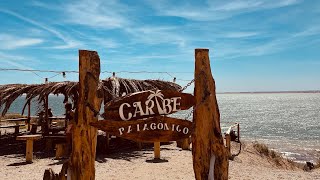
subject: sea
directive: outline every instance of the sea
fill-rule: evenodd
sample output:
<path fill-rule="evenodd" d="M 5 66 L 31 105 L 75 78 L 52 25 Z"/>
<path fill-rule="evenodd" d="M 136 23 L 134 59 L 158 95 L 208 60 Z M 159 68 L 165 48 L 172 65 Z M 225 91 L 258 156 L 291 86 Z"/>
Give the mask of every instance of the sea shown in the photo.
<path fill-rule="evenodd" d="M 221 125 L 223 132 L 234 122 L 240 123 L 240 140 L 249 141 L 256 141 L 264 143 L 274 150 L 280 153 L 284 156 L 297 162 L 303 162 L 310 161 L 316 163 L 320 158 L 320 93 L 236 93 L 234 94 L 217 94 L 217 98 L 221 117 Z M 49 96 L 49 107 L 51 107 L 55 116 L 62 116 L 64 113 L 63 96 L 52 96 Z M 23 96 L 17 99 L 12 105 L 9 112 L 21 113 L 22 108 L 25 101 Z M 184 119 L 192 120 L 192 115 L 190 116 L 191 108 L 190 110 L 177 112 L 174 116 Z M 31 114 L 36 115 L 39 110 L 36 102 L 32 102 Z"/>

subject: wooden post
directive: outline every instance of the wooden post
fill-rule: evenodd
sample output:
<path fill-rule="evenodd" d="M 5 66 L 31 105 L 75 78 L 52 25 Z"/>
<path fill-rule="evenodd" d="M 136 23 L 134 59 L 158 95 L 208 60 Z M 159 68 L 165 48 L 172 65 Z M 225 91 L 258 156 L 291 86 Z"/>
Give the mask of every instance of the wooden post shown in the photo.
<path fill-rule="evenodd" d="M 29 100 L 28 102 L 28 115 L 27 119 L 28 117 L 27 121 L 28 127 L 27 125 L 27 130 L 30 131 L 31 116 L 31 104 Z"/>
<path fill-rule="evenodd" d="M 79 50 L 79 98 L 77 102 L 75 117 L 75 123 L 73 127 L 72 134 L 72 150 L 71 159 L 69 165 L 70 170 L 68 170 L 71 174 L 68 173 L 68 178 L 70 174 L 72 180 L 95 180 L 95 161 L 96 153 L 97 133 L 97 129 L 89 125 L 89 123 L 98 121 L 98 117 L 97 114 L 99 113 L 100 107 L 102 101 L 102 97 L 97 97 L 100 95 L 97 91 L 99 81 L 100 69 L 100 60 L 97 52 L 84 50 Z"/>
<path fill-rule="evenodd" d="M 192 137 L 193 169 L 194 167 L 195 178 L 198 180 L 210 180 L 214 178 L 216 180 L 228 180 L 228 153 L 226 148 L 225 148 L 220 126 L 220 115 L 216 98 L 215 86 L 215 82 L 212 76 L 211 71 L 209 57 L 209 49 L 195 49 L 195 85 L 194 92 L 196 107 L 193 114 L 194 130 Z"/>
<path fill-rule="evenodd" d="M 238 138 L 238 142 L 240 142 L 240 124 L 238 122 L 237 127 L 237 132 Z"/>
<path fill-rule="evenodd" d="M 226 134 L 225 136 L 226 142 L 226 147 L 229 153 L 229 158 L 231 155 L 231 138 L 230 134 Z"/>
<path fill-rule="evenodd" d="M 181 149 L 182 148 L 184 150 L 189 150 L 190 148 L 190 142 L 189 138 L 185 138 L 187 139 L 182 139 Z"/>
<path fill-rule="evenodd" d="M 141 150 L 142 150 L 142 142 L 137 142 L 138 149 Z"/>
<path fill-rule="evenodd" d="M 106 144 L 106 150 L 109 150 L 110 144 L 110 139 L 109 141 L 110 134 L 106 132 L 106 139 L 107 137 L 106 141 L 107 139 Z"/>
<path fill-rule="evenodd" d="M 62 157 L 66 157 L 68 153 L 68 144 L 66 143 L 58 143 L 60 144 L 56 144 L 56 156 L 55 154 L 56 159 L 58 159 Z"/>
<path fill-rule="evenodd" d="M 15 132 L 14 133 L 15 135 L 19 134 L 19 130 L 20 126 L 19 124 L 15 126 Z"/>
<path fill-rule="evenodd" d="M 154 159 L 160 159 L 160 142 L 154 142 Z"/>
<path fill-rule="evenodd" d="M 50 151 L 53 149 L 53 139 L 49 138 L 46 138 L 45 141 L 45 151 L 49 152 Z"/>
<path fill-rule="evenodd" d="M 49 107 L 48 102 L 48 96 L 49 96 L 47 93 L 45 100 L 45 118 L 44 122 L 45 120 L 44 125 L 44 129 L 43 133 L 44 135 L 48 135 L 49 133 L 49 126 L 48 111 L 48 105 Z"/>
<path fill-rule="evenodd" d="M 27 140 L 26 143 L 26 162 L 31 163 L 33 158 L 33 139 L 29 139 L 31 140 Z"/>

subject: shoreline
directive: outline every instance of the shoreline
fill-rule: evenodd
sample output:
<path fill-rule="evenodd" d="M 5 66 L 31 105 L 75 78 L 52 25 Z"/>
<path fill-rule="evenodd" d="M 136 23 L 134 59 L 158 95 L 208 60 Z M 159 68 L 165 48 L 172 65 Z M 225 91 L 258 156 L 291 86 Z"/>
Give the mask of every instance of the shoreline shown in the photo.
<path fill-rule="evenodd" d="M 274 141 L 269 139 L 260 139 L 246 138 L 242 138 L 243 141 L 248 142 L 257 142 L 265 144 L 272 150 L 273 150 L 280 154 L 284 157 L 298 163 L 302 163 L 311 162 L 316 163 L 320 158 L 320 145 L 316 146 L 316 148 L 306 147 L 302 147 L 296 144 L 288 143 L 290 144 L 280 145 L 281 141 L 279 142 Z"/>

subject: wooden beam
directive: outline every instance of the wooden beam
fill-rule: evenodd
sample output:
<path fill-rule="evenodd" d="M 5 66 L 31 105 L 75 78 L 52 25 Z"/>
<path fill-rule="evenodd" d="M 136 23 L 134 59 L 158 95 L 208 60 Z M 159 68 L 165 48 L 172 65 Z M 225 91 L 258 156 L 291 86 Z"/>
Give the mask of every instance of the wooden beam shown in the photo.
<path fill-rule="evenodd" d="M 194 92 L 196 107 L 193 114 L 194 130 L 192 137 L 193 169 L 194 167 L 195 178 L 198 180 L 206 180 L 211 179 L 220 180 L 224 180 L 228 179 L 228 152 L 224 145 L 223 139 L 220 126 L 220 115 L 216 98 L 215 86 L 215 82 L 212 76 L 211 71 L 209 57 L 209 49 L 195 49 L 195 85 Z"/>
<path fill-rule="evenodd" d="M 101 103 L 102 101 L 102 97 L 98 97 L 99 93 L 97 91 L 99 81 L 100 69 L 100 60 L 97 52 L 93 51 L 81 50 L 79 52 L 79 97 L 77 101 L 76 111 L 75 116 L 75 123 L 73 127 L 72 134 L 72 149 L 71 160 L 69 165 L 71 174 L 71 180 L 95 180 L 95 161 L 96 153 L 97 133 L 97 129 L 89 125 L 89 123 L 98 121 L 97 113 L 99 112 Z"/>

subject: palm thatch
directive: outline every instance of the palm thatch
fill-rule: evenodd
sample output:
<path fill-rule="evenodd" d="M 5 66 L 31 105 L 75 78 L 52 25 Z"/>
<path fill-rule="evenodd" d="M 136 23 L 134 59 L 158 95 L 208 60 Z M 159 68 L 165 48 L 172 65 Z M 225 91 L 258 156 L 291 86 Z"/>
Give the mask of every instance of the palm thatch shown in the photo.
<path fill-rule="evenodd" d="M 23 109 L 22 114 L 28 102 L 36 98 L 40 104 L 44 101 L 49 94 L 57 95 L 61 94 L 65 96 L 65 102 L 70 98 L 75 104 L 78 98 L 78 82 L 64 81 L 66 82 L 52 82 L 45 84 L 14 84 L 0 85 L 0 108 L 2 116 L 6 114 L 9 109 L 11 105 L 19 96 L 26 95 L 26 102 Z M 98 91 L 103 93 L 105 102 L 112 100 L 125 94 L 141 91 L 154 89 L 167 90 L 172 90 L 177 91 L 181 89 L 181 87 L 175 83 L 157 80 L 141 80 L 125 79 L 116 77 L 112 77 L 107 79 L 100 82 Z"/>

